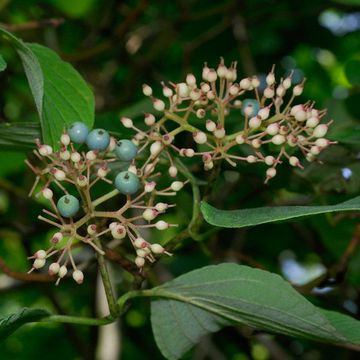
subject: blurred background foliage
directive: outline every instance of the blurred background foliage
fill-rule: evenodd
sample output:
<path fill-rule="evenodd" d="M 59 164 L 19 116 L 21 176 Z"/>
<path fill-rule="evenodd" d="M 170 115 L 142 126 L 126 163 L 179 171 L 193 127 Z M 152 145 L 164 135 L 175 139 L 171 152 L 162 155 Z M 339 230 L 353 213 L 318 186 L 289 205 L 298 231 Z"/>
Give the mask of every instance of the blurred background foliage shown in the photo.
<path fill-rule="evenodd" d="M 323 165 L 309 163 L 303 171 L 297 171 L 284 164 L 278 176 L 267 185 L 262 184 L 264 169 L 260 166 L 241 165 L 235 170 L 226 166 L 214 185 L 211 203 L 222 209 L 291 204 L 331 204 L 360 194 L 360 0 L 354 0 L 254 0 L 213 2 L 202 0 L 136 0 L 126 1 L 104 0 L 0 0 L 0 21 L 2 26 L 28 42 L 38 42 L 55 50 L 81 73 L 93 89 L 96 97 L 96 124 L 127 136 L 119 124 L 119 115 L 126 115 L 141 123 L 143 112 L 151 109 L 151 104 L 142 98 L 141 85 L 148 82 L 160 94 L 160 81 L 180 81 L 189 72 L 200 74 L 204 61 L 215 67 L 222 55 L 228 63 L 234 59 L 238 62 L 239 76 L 265 75 L 275 63 L 277 76 L 284 76 L 294 69 L 294 80 L 307 79 L 302 99 L 315 101 L 318 108 L 328 108 L 328 119 L 334 119 L 330 138 L 340 142 L 322 154 Z M 173 258 L 164 260 L 148 273 L 148 287 L 195 268 L 212 263 L 234 261 L 280 273 L 294 284 L 317 305 L 338 310 L 360 318 L 360 258 L 358 222 L 358 214 L 321 216 L 285 224 L 264 225 L 254 228 L 218 231 L 200 243 L 187 238 Z M 97 352 L 100 359 L 162 359 L 151 334 L 148 305 L 143 301 L 137 301 L 117 326 L 105 330 L 72 326 L 28 325 L 0 344 L 1 359 L 34 359 L 51 350 L 51 359 L 94 359 Z M 7 148 L 0 143 L 0 268 L 25 273 L 29 265 L 25 257 L 48 241 L 48 228 L 36 220 L 41 204 L 26 197 L 34 176 L 23 166 L 27 152 Z M 270 359 L 355 359 L 357 353 L 345 349 L 279 336 L 271 336 L 242 329 L 230 328 L 203 340 L 186 358 L 197 359 L 265 360 Z M 58 288 L 50 284 L 24 283 L 0 273 L 0 314 L 6 314 L 25 306 L 47 307 L 61 313 L 92 316 L 98 311 L 96 269 L 91 263 L 82 287 L 64 280 Z M 14 50 L 1 43 L 1 53 L 7 63 L 7 69 L 0 73 L 0 122 L 39 121 L 21 64 Z M 190 192 L 179 198 L 174 220 L 184 225 L 188 220 L 192 201 Z M 112 274 L 119 294 L 131 288 L 131 276 L 113 263 Z M 85 252 L 78 255 L 87 261 L 89 254 Z"/>

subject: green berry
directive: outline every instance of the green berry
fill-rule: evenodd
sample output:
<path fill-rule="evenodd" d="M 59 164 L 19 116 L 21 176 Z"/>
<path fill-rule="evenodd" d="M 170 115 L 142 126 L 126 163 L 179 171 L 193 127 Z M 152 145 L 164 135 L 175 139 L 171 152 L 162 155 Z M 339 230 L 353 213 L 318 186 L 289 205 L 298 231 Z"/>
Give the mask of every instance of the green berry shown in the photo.
<path fill-rule="evenodd" d="M 71 195 L 64 195 L 58 200 L 57 205 L 59 212 L 63 217 L 73 217 L 79 211 L 80 205 L 79 201 L 75 196 Z"/>
<path fill-rule="evenodd" d="M 110 136 L 108 132 L 106 130 L 102 129 L 93 129 L 88 135 L 86 139 L 86 143 L 89 149 L 92 150 L 104 150 L 109 146 L 110 140 Z"/>
<path fill-rule="evenodd" d="M 83 123 L 81 122 L 73 122 L 69 127 L 67 131 L 68 134 L 72 142 L 76 143 L 81 144 L 85 142 L 88 135 L 89 131 L 88 127 Z"/>
<path fill-rule="evenodd" d="M 131 172 L 127 171 L 123 171 L 118 174 L 115 179 L 115 186 L 119 192 L 125 195 L 130 195 L 136 193 L 140 188 L 140 183 L 139 179 L 136 175 Z"/>
<path fill-rule="evenodd" d="M 116 145 L 115 150 L 115 152 L 118 157 L 121 161 L 130 161 L 134 159 L 136 157 L 138 149 L 137 146 L 131 141 L 126 139 L 124 140 L 119 140 Z"/>

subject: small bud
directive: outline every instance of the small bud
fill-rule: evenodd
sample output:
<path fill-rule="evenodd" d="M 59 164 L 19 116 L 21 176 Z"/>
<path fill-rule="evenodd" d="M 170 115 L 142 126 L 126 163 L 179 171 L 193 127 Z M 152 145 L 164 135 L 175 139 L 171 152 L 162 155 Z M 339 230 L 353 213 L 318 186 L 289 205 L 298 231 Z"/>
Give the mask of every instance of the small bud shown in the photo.
<path fill-rule="evenodd" d="M 251 83 L 252 87 L 256 88 L 260 86 L 260 80 L 256 77 L 255 76 L 251 79 Z"/>
<path fill-rule="evenodd" d="M 168 228 L 169 228 L 169 224 L 166 222 L 162 220 L 159 220 L 159 221 L 155 223 L 155 225 L 156 229 L 160 230 L 164 230 Z"/>
<path fill-rule="evenodd" d="M 163 95 L 166 97 L 170 97 L 174 94 L 173 93 L 172 89 L 166 86 L 164 86 L 163 89 Z"/>
<path fill-rule="evenodd" d="M 58 274 L 59 270 L 60 270 L 60 266 L 59 263 L 55 262 L 55 263 L 50 264 L 48 271 L 49 275 L 54 275 Z"/>
<path fill-rule="evenodd" d="M 272 178 L 276 176 L 276 172 L 277 172 L 275 168 L 269 168 L 268 170 L 267 168 L 266 174 L 267 178 Z"/>
<path fill-rule="evenodd" d="M 206 129 L 210 132 L 211 132 L 215 131 L 216 127 L 216 123 L 211 120 L 207 120 L 206 123 Z"/>
<path fill-rule="evenodd" d="M 151 251 L 155 254 L 163 254 L 165 250 L 160 244 L 151 244 L 150 247 Z"/>
<path fill-rule="evenodd" d="M 266 133 L 272 136 L 276 135 L 277 134 L 278 134 L 280 128 L 278 123 L 273 123 L 269 125 L 268 125 L 266 129 Z"/>
<path fill-rule="evenodd" d="M 215 82 L 217 79 L 217 72 L 213 69 L 209 69 L 208 73 L 207 74 L 207 81 L 211 82 Z"/>
<path fill-rule="evenodd" d="M 66 134 L 62 134 L 60 138 L 61 145 L 62 143 L 64 146 L 68 146 L 69 145 L 71 140 L 70 139 L 69 135 L 65 133 Z"/>
<path fill-rule="evenodd" d="M 291 76 L 289 76 L 283 80 L 282 85 L 285 89 L 289 89 L 291 87 L 292 83 L 292 81 Z"/>
<path fill-rule="evenodd" d="M 276 90 L 276 95 L 279 97 L 283 97 L 285 95 L 286 91 L 286 90 L 283 85 L 279 85 Z"/>
<path fill-rule="evenodd" d="M 70 152 L 67 150 L 61 150 L 59 154 L 61 159 L 65 161 L 69 160 L 71 156 Z"/>
<path fill-rule="evenodd" d="M 317 138 L 321 138 L 325 136 L 328 130 L 328 125 L 324 124 L 320 124 L 314 129 L 313 136 Z"/>
<path fill-rule="evenodd" d="M 273 88 L 269 87 L 267 87 L 266 89 L 265 87 L 264 94 L 265 98 L 269 99 L 274 97 L 275 93 Z"/>
<path fill-rule="evenodd" d="M 41 156 L 47 156 L 48 154 L 48 150 L 46 145 L 40 145 L 38 149 L 39 152 Z"/>
<path fill-rule="evenodd" d="M 81 155 L 77 152 L 73 152 L 71 155 L 71 160 L 75 163 L 76 163 L 80 162 L 81 158 Z"/>
<path fill-rule="evenodd" d="M 304 87 L 302 84 L 300 84 L 296 85 L 293 89 L 293 95 L 296 96 L 300 96 L 302 94 Z"/>
<path fill-rule="evenodd" d="M 280 134 L 273 136 L 271 140 L 273 144 L 278 145 L 279 145 L 283 144 L 286 140 L 286 138 L 282 135 L 278 135 Z"/>
<path fill-rule="evenodd" d="M 225 136 L 226 132 L 225 134 L 225 129 L 222 127 L 216 127 L 215 131 L 213 132 L 215 137 L 219 139 L 221 139 Z"/>
<path fill-rule="evenodd" d="M 123 239 L 126 235 L 126 231 L 125 227 L 120 224 L 117 224 L 111 231 L 111 235 L 112 235 L 114 239 Z"/>
<path fill-rule="evenodd" d="M 145 220 L 150 221 L 151 221 L 157 217 L 158 213 L 155 209 L 147 209 L 143 212 L 142 216 Z"/>
<path fill-rule="evenodd" d="M 141 268 L 143 267 L 145 263 L 145 259 L 142 257 L 137 256 L 135 259 L 135 263 L 137 267 Z"/>
<path fill-rule="evenodd" d="M 53 152 L 53 148 L 49 145 L 44 145 L 46 146 L 47 154 L 47 155 L 51 155 Z"/>
<path fill-rule="evenodd" d="M 321 148 L 318 146 L 312 146 L 310 149 L 311 154 L 314 155 L 319 155 L 321 151 Z"/>
<path fill-rule="evenodd" d="M 189 87 L 193 87 L 196 86 L 196 79 L 194 75 L 192 74 L 188 74 L 186 77 L 186 83 Z"/>
<path fill-rule="evenodd" d="M 298 112 L 297 110 L 294 116 L 296 120 L 301 122 L 306 120 L 307 119 L 307 115 L 306 111 L 302 110 L 298 110 Z"/>
<path fill-rule="evenodd" d="M 151 182 L 147 182 L 144 187 L 144 191 L 147 193 L 151 193 L 155 188 L 156 184 L 156 182 L 152 181 Z"/>
<path fill-rule="evenodd" d="M 171 177 L 176 177 L 178 172 L 177 168 L 176 167 L 172 165 L 172 166 L 169 167 L 168 172 Z"/>
<path fill-rule="evenodd" d="M 196 101 L 200 99 L 201 95 L 201 93 L 199 89 L 193 89 L 192 91 L 191 89 L 190 95 L 189 95 L 191 99 L 191 100 Z"/>
<path fill-rule="evenodd" d="M 207 112 L 203 109 L 201 108 L 197 110 L 196 113 L 197 118 L 199 118 L 200 119 L 205 117 L 206 113 Z"/>
<path fill-rule="evenodd" d="M 318 117 L 312 116 L 306 121 L 306 127 L 313 128 L 314 128 L 318 125 L 320 121 Z"/>
<path fill-rule="evenodd" d="M 163 212 L 164 211 L 168 208 L 168 204 L 160 202 L 155 205 L 155 209 L 159 212 Z"/>
<path fill-rule="evenodd" d="M 210 88 L 209 84 L 205 83 L 202 83 L 201 86 L 201 91 L 205 93 L 208 93 L 206 92 L 210 91 Z"/>
<path fill-rule="evenodd" d="M 249 120 L 249 127 L 253 129 L 256 129 L 260 127 L 261 125 L 261 118 L 260 118 L 257 116 L 253 117 Z"/>
<path fill-rule="evenodd" d="M 198 131 L 199 132 L 194 132 L 193 135 L 194 141 L 199 144 L 203 144 L 207 142 L 207 136 L 204 132 Z"/>
<path fill-rule="evenodd" d="M 56 232 L 53 236 L 51 240 L 52 243 L 55 244 L 59 243 L 63 238 L 63 234 L 60 232 Z"/>
<path fill-rule="evenodd" d="M 101 178 L 105 178 L 108 172 L 108 171 L 107 167 L 102 166 L 102 167 L 99 168 L 97 172 L 98 177 Z"/>
<path fill-rule="evenodd" d="M 90 161 L 92 161 L 96 159 L 97 157 L 97 155 L 95 151 L 91 150 L 92 151 L 88 151 L 86 154 L 86 159 Z"/>
<path fill-rule="evenodd" d="M 294 156 L 291 156 L 289 159 L 289 163 L 290 165 L 296 167 L 297 165 L 298 167 L 300 163 L 298 158 Z"/>
<path fill-rule="evenodd" d="M 234 85 L 230 86 L 229 91 L 230 95 L 235 96 L 239 94 L 240 88 L 239 90 L 239 85 L 237 84 L 232 84 Z"/>
<path fill-rule="evenodd" d="M 64 265 L 60 267 L 58 274 L 59 278 L 64 278 L 66 276 L 67 272 L 67 267 Z"/>
<path fill-rule="evenodd" d="M 146 250 L 142 249 L 137 249 L 136 252 L 137 256 L 143 258 L 147 258 L 145 257 L 149 254 L 148 253 Z"/>
<path fill-rule="evenodd" d="M 87 228 L 87 233 L 92 236 L 93 234 L 94 236 L 97 232 L 97 228 L 96 224 L 90 224 Z"/>
<path fill-rule="evenodd" d="M 246 90 L 250 89 L 251 85 L 251 78 L 245 78 L 241 80 L 239 84 L 242 89 Z"/>
<path fill-rule="evenodd" d="M 107 150 L 107 151 L 111 152 L 115 149 L 117 142 L 117 140 L 113 137 L 111 137 L 110 140 Z"/>
<path fill-rule="evenodd" d="M 134 242 L 134 246 L 139 249 L 143 249 L 147 247 L 148 245 L 148 244 L 143 238 L 139 237 L 137 238 L 136 238 Z"/>
<path fill-rule="evenodd" d="M 87 177 L 83 175 L 79 175 L 77 178 L 77 183 L 80 187 L 84 187 L 88 185 L 88 181 Z"/>
<path fill-rule="evenodd" d="M 42 193 L 43 197 L 49 200 L 53 198 L 53 191 L 49 188 L 44 188 L 42 191 Z"/>
<path fill-rule="evenodd" d="M 257 149 L 261 147 L 262 143 L 263 142 L 259 139 L 254 139 L 251 141 L 251 145 L 252 147 Z"/>
<path fill-rule="evenodd" d="M 116 226 L 121 225 L 117 222 L 111 222 L 109 225 L 109 229 L 112 230 L 116 228 Z"/>
<path fill-rule="evenodd" d="M 267 107 L 260 109 L 258 113 L 257 112 L 257 116 L 262 120 L 266 120 L 269 116 L 270 112 L 270 107 Z"/>
<path fill-rule="evenodd" d="M 276 160 L 274 156 L 268 155 L 270 156 L 266 156 L 264 160 L 266 165 L 271 166 L 275 164 Z"/>
<path fill-rule="evenodd" d="M 245 140 L 244 136 L 240 134 L 236 136 L 235 140 L 237 144 L 244 144 Z"/>
<path fill-rule="evenodd" d="M 144 120 L 144 121 L 147 126 L 150 126 L 154 125 L 154 124 L 156 120 L 154 115 L 150 113 L 145 113 Z"/>
<path fill-rule="evenodd" d="M 38 250 L 34 255 L 36 259 L 45 259 L 47 254 L 45 250 Z"/>
<path fill-rule="evenodd" d="M 83 272 L 80 270 L 76 269 L 73 273 L 72 276 L 76 283 L 81 284 L 83 283 L 84 277 Z"/>
<path fill-rule="evenodd" d="M 330 143 L 329 140 L 328 140 L 324 138 L 318 138 L 315 142 L 316 145 L 322 148 L 326 148 L 329 144 Z"/>
<path fill-rule="evenodd" d="M 182 98 L 185 98 L 189 96 L 189 88 L 186 83 L 178 83 L 176 87 L 177 94 Z"/>
<path fill-rule="evenodd" d="M 151 87 L 149 85 L 145 84 L 144 83 L 142 87 L 143 93 L 146 96 L 151 96 L 153 92 Z"/>
<path fill-rule="evenodd" d="M 152 157 L 156 157 L 161 151 L 163 146 L 161 142 L 159 141 L 155 141 L 150 147 L 150 152 L 152 156 Z"/>
<path fill-rule="evenodd" d="M 270 86 L 274 84 L 275 82 L 275 76 L 273 72 L 270 72 L 266 77 L 266 82 L 268 86 Z"/>
<path fill-rule="evenodd" d="M 171 183 L 171 188 L 172 190 L 177 192 L 178 191 L 182 189 L 184 185 L 184 183 L 180 181 L 175 181 Z"/>
<path fill-rule="evenodd" d="M 57 169 L 53 169 L 55 170 L 54 172 L 54 176 L 58 181 L 62 181 L 65 180 L 66 176 L 65 172 L 61 170 Z"/>
<path fill-rule="evenodd" d="M 122 117 L 120 120 L 122 124 L 125 128 L 132 128 L 133 126 L 133 122 L 130 118 L 126 117 Z"/>
<path fill-rule="evenodd" d="M 248 157 L 247 155 L 246 161 L 249 163 L 253 163 L 257 162 L 257 158 L 255 156 L 251 155 L 249 155 Z"/>
<path fill-rule="evenodd" d="M 45 265 L 46 261 L 47 260 L 43 259 L 37 258 L 33 263 L 33 268 L 38 269 L 42 268 Z"/>

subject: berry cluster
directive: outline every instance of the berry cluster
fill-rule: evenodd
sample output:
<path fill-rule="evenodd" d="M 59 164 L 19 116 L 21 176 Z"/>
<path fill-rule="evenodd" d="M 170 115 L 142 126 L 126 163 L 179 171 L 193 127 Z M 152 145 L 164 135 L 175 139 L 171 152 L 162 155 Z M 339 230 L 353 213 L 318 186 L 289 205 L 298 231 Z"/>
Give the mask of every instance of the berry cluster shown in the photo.
<path fill-rule="evenodd" d="M 104 254 L 102 240 L 108 239 L 106 246 L 112 248 L 120 244 L 125 237 L 129 238 L 136 255 L 134 261 L 141 272 L 146 261 L 154 262 L 157 255 L 165 254 L 170 255 L 160 244 L 152 244 L 143 239 L 142 228 L 153 228 L 164 230 L 174 225 L 157 218 L 173 205 L 154 201 L 159 197 L 173 196 L 186 184 L 180 180 L 172 181 L 166 188 L 158 189 L 157 181 L 162 172 L 156 172 L 159 154 L 152 154 L 141 162 L 136 158 L 145 148 L 138 149 L 134 142 L 126 139 L 116 140 L 110 136 L 108 132 L 102 129 L 89 130 L 85 124 L 76 121 L 61 135 L 59 151 L 54 151 L 51 146 L 37 142 L 37 149 L 33 152 L 38 161 L 35 165 L 26 159 L 27 164 L 36 175 L 36 179 L 30 193 L 37 192 L 37 196 L 42 196 L 49 201 L 49 209 L 43 209 L 44 214 L 38 218 L 56 227 L 56 232 L 51 239 L 51 245 L 48 250 L 39 250 L 30 258 L 34 260 L 31 270 L 43 268 L 49 258 L 57 258 L 49 266 L 49 273 L 57 277 L 57 283 L 67 274 L 69 265 L 73 268 L 72 277 L 78 283 L 83 283 L 84 274 L 77 266 L 72 251 L 82 243 L 89 245 L 100 254 Z M 122 196 L 123 203 L 112 211 L 104 211 L 98 207 L 116 196 Z M 108 192 L 95 199 L 93 195 L 100 182 L 104 182 L 111 186 Z M 122 171 L 111 170 L 116 166 L 122 167 Z M 84 150 L 83 146 L 85 142 L 88 149 Z M 59 200 L 54 201 L 55 195 Z M 42 186 L 38 188 L 40 181 Z"/>
<path fill-rule="evenodd" d="M 254 76 L 237 81 L 236 63 L 232 63 L 230 67 L 225 66 L 222 58 L 216 70 L 205 65 L 202 72 L 202 80 L 199 84 L 194 74 L 188 74 L 185 81 L 176 84 L 171 82 L 167 85 L 162 82 L 164 100 L 154 97 L 152 88 L 148 85 L 143 85 L 143 93 L 152 99 L 154 109 L 162 114 L 158 120 L 153 114 L 146 113 L 144 120 L 147 130 L 141 130 L 135 127 L 131 119 L 124 116 L 121 120 L 123 125 L 136 131 L 133 141 L 139 145 L 145 146 L 150 145 L 150 151 L 153 155 L 164 152 L 171 162 L 169 169 L 170 176 L 176 176 L 176 170 L 173 163 L 170 149 L 183 157 L 201 156 L 205 170 L 212 169 L 215 161 L 223 159 L 235 167 L 240 160 L 250 163 L 261 162 L 267 164 L 266 181 L 276 176 L 276 168 L 285 157 L 291 166 L 302 168 L 300 159 L 294 155 L 296 148 L 300 150 L 308 161 L 313 161 L 319 153 L 333 142 L 325 138 L 331 122 L 320 124 L 327 111 L 315 109 L 313 102 L 294 105 L 294 99 L 303 93 L 304 81 L 294 86 L 291 73 L 288 77 L 276 80 L 273 68 L 262 85 L 258 77 Z M 181 148 L 176 145 L 175 136 L 183 132 L 191 132 L 195 144 L 194 148 Z M 236 118 L 236 124 L 227 124 L 226 120 L 231 116 Z"/>

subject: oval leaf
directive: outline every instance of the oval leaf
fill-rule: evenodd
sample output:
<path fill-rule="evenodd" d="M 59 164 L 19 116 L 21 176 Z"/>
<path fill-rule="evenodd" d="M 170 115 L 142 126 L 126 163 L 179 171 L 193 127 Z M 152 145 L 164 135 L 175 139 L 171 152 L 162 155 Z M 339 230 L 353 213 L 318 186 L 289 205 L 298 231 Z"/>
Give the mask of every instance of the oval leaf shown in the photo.
<path fill-rule="evenodd" d="M 238 228 L 257 225 L 261 224 L 288 220 L 313 215 L 323 214 L 332 212 L 353 211 L 360 211 L 360 196 L 359 196 L 342 203 L 334 205 L 314 206 L 288 206 L 268 207 L 234 210 L 221 210 L 213 207 L 205 202 L 202 202 L 201 207 L 202 214 L 207 222 L 212 225 L 228 228 Z"/>
<path fill-rule="evenodd" d="M 351 327 L 352 331 L 359 329 L 360 323 L 352 318 L 333 312 L 324 311 L 314 306 L 279 276 L 265 271 L 235 264 L 228 263 L 220 265 L 208 266 L 188 273 L 150 291 L 151 295 L 161 299 L 151 301 L 151 321 L 156 342 L 164 356 L 169 359 L 178 359 L 194 345 L 202 335 L 216 331 L 223 326 L 235 323 L 242 324 L 259 329 L 287 335 L 337 343 L 351 343 L 356 345 L 360 344 L 359 336 L 351 335 L 347 328 Z"/>
<path fill-rule="evenodd" d="M 0 341 L 2 341 L 23 325 L 27 323 L 33 322 L 37 322 L 50 315 L 50 313 L 43 309 L 33 309 L 24 308 L 19 313 L 9 315 L 5 317 L 0 318 Z"/>

